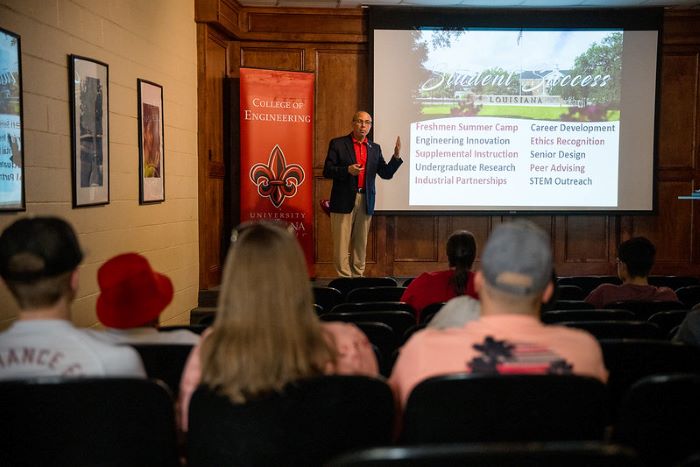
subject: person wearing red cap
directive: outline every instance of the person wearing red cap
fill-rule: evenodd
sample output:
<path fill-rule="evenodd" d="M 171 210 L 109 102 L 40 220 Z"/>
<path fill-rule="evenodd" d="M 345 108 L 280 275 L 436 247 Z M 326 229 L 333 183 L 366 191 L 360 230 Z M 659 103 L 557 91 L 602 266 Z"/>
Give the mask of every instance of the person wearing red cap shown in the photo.
<path fill-rule="evenodd" d="M 0 275 L 19 304 L 20 310 L 18 318 L 5 332 L 0 333 L 0 379 L 10 379 L 46 376 L 87 376 L 146 377 L 142 362 L 135 350 L 128 347 L 114 345 L 97 340 L 85 330 L 76 328 L 70 321 L 70 309 L 78 288 L 78 266 L 82 260 L 83 255 L 72 227 L 64 220 L 54 217 L 30 217 L 17 220 L 0 235 Z"/>
<path fill-rule="evenodd" d="M 107 342 L 128 344 L 145 343 L 198 344 L 199 335 L 186 330 L 159 332 L 157 328 L 160 315 L 173 299 L 174 289 L 171 281 L 167 276 L 154 271 L 146 258 L 138 253 L 124 253 L 111 258 L 98 269 L 98 284 L 100 288 L 100 294 L 97 301 L 97 317 L 102 324 L 108 328 L 104 331 L 91 330 L 94 337 Z"/>

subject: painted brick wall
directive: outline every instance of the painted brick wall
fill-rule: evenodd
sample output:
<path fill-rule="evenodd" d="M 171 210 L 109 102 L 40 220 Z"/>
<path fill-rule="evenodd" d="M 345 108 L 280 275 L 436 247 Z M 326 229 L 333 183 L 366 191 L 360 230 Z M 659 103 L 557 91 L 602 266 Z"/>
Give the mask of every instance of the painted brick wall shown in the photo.
<path fill-rule="evenodd" d="M 98 290 L 95 272 L 105 260 L 116 254 L 132 251 L 145 255 L 157 271 L 170 275 L 175 287 L 175 299 L 160 318 L 166 324 L 188 323 L 190 309 L 196 305 L 198 284 L 197 135 L 197 58 L 193 0 L 0 0 L 0 27 L 21 35 L 24 109 L 24 148 L 27 209 L 25 213 L 0 213 L 0 230 L 24 214 L 56 215 L 66 218 L 75 227 L 86 256 L 80 268 L 80 288 L 73 309 L 73 321 L 80 326 L 96 326 L 95 306 Z M 97 59 L 109 65 L 110 182 L 110 203 L 106 206 L 71 208 L 71 155 L 67 57 L 70 53 Z M 138 159 L 137 77 L 161 84 L 164 89 L 165 203 L 139 206 Z M 0 288 L 0 329 L 8 326 L 16 316 L 18 307 L 3 284 Z"/>

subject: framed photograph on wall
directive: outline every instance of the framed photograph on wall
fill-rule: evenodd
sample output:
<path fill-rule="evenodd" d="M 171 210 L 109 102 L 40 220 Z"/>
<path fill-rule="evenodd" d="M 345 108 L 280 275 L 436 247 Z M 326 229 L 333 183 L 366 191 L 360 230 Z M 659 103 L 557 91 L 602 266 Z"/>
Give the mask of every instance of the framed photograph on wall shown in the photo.
<path fill-rule="evenodd" d="M 108 204 L 110 192 L 109 179 L 109 130 L 108 65 L 95 60 L 70 54 L 69 59 L 69 80 L 72 146 L 72 163 L 73 203 L 74 207 Z"/>
<path fill-rule="evenodd" d="M 163 202 L 165 198 L 164 182 L 165 176 L 165 168 L 163 106 L 163 88 L 158 84 L 144 80 L 137 79 L 138 95 L 139 143 L 140 204 Z"/>
<path fill-rule="evenodd" d="M 22 102 L 21 66 L 21 55 L 20 36 L 0 28 L 0 211 L 20 211 L 25 210 L 24 166 L 23 137 Z"/>

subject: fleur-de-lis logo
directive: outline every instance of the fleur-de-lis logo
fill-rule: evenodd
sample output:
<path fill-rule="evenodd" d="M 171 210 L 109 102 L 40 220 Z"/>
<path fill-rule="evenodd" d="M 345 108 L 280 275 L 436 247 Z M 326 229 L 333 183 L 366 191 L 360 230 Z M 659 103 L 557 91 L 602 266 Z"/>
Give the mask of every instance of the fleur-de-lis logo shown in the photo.
<path fill-rule="evenodd" d="M 287 164 L 284 154 L 279 145 L 275 145 L 270 154 L 267 164 L 259 163 L 252 166 L 249 175 L 251 180 L 257 187 L 258 194 L 262 197 L 267 197 L 277 209 L 283 204 L 285 198 L 295 196 L 298 188 L 303 182 L 305 178 L 305 174 L 303 168 L 297 164 Z"/>

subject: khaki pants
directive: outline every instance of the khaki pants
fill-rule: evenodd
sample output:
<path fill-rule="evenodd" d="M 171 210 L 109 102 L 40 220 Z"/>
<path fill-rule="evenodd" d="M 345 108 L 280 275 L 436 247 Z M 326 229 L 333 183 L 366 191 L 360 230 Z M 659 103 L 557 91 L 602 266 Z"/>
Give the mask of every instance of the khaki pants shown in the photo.
<path fill-rule="evenodd" d="M 356 194 L 354 210 L 349 214 L 330 212 L 333 241 L 333 258 L 336 271 L 339 277 L 363 277 L 365 266 L 367 238 L 372 216 L 367 214 L 364 194 Z"/>

